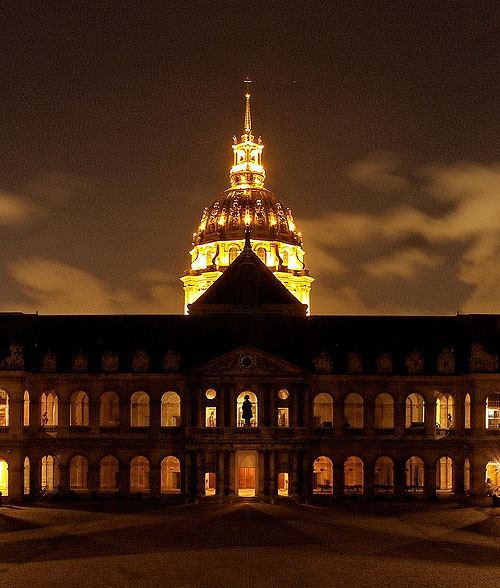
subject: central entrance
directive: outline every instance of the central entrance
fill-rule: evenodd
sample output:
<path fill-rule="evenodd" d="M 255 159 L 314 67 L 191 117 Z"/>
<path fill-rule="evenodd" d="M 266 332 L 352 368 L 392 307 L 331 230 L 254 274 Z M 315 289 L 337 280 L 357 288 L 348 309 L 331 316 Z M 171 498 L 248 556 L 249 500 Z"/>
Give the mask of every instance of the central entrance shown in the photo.
<path fill-rule="evenodd" d="M 257 483 L 258 477 L 257 473 L 258 455 L 257 451 L 236 451 L 236 466 L 235 471 L 237 495 L 243 497 L 252 497 L 257 495 Z"/>

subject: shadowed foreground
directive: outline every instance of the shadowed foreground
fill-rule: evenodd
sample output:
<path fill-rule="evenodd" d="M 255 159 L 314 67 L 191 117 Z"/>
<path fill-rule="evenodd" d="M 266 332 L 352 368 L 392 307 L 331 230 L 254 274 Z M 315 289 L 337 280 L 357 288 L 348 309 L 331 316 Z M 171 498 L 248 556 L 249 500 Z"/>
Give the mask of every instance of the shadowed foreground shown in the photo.
<path fill-rule="evenodd" d="M 232 505 L 199 505 L 165 508 L 148 512 L 119 514 L 93 511 L 28 507 L 0 508 L 0 582 L 7 587 L 43 586 L 106 587 L 146 586 L 185 587 L 245 587 L 391 586 L 490 587 L 499 583 L 500 510 L 481 508 L 434 505 L 349 505 L 333 508 L 239 503 Z"/>

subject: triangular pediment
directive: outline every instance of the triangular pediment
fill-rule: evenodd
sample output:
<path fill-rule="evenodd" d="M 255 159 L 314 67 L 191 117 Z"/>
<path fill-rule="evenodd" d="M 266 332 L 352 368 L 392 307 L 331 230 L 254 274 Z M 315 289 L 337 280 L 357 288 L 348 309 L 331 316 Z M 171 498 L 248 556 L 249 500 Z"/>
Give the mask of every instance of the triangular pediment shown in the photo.
<path fill-rule="evenodd" d="M 245 345 L 198 366 L 189 371 L 191 375 L 255 376 L 260 376 L 303 377 L 307 375 L 306 371 L 297 366 L 251 346 Z"/>

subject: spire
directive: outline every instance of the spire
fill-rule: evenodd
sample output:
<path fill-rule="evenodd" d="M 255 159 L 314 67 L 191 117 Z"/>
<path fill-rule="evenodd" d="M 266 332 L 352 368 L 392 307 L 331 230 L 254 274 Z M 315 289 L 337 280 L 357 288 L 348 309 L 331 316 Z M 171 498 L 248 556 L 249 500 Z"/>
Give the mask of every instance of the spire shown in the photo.
<path fill-rule="evenodd" d="M 249 86 L 251 82 L 248 75 L 244 82 L 246 85 L 246 91 L 245 95 L 246 103 L 245 112 L 244 133 L 250 137 L 252 132 L 250 104 L 250 97 Z"/>

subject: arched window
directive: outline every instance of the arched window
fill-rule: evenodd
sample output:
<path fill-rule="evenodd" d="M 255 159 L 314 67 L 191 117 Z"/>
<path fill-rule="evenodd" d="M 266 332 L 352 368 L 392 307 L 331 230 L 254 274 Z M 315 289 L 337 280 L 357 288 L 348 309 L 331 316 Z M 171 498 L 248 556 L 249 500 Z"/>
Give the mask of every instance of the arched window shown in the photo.
<path fill-rule="evenodd" d="M 315 396 L 313 403 L 313 427 L 333 427 L 333 401 L 331 396 L 326 393 L 320 393 Z"/>
<path fill-rule="evenodd" d="M 406 490 L 410 492 L 419 492 L 423 491 L 424 483 L 424 462 L 420 457 L 412 456 L 406 462 L 405 468 L 406 472 Z"/>
<path fill-rule="evenodd" d="M 71 395 L 70 402 L 70 426 L 75 427 L 89 427 L 89 399 L 87 394 L 83 391 L 76 391 Z"/>
<path fill-rule="evenodd" d="M 364 407 L 363 398 L 358 393 L 349 393 L 345 399 L 344 404 L 344 426 L 348 428 L 359 429 L 363 428 L 364 424 Z"/>
<path fill-rule="evenodd" d="M 500 429 L 500 393 L 494 393 L 487 396 L 486 407 L 486 428 L 491 429 Z"/>
<path fill-rule="evenodd" d="M 375 491 L 382 493 L 392 493 L 394 489 L 394 464 L 392 459 L 387 456 L 382 456 L 377 459 L 375 463 Z"/>
<path fill-rule="evenodd" d="M 143 456 L 138 456 L 133 458 L 130 464 L 130 493 L 148 493 L 150 488 L 149 481 L 150 468 L 148 460 Z"/>
<path fill-rule="evenodd" d="M 453 396 L 445 393 L 439 393 L 436 399 L 436 424 L 439 429 L 450 429 L 455 428 L 454 401 Z"/>
<path fill-rule="evenodd" d="M 138 391 L 133 394 L 131 398 L 131 427 L 149 427 L 150 407 L 149 397 L 144 391 Z"/>
<path fill-rule="evenodd" d="M 467 493 L 471 492 L 470 491 L 470 463 L 469 458 L 465 458 L 464 465 L 464 491 Z"/>
<path fill-rule="evenodd" d="M 100 401 L 100 422 L 99 420 L 100 427 L 119 428 L 119 419 L 120 415 L 119 398 L 117 394 L 111 390 L 102 394 Z"/>
<path fill-rule="evenodd" d="M 105 492 L 110 492 L 117 491 L 118 489 L 119 461 L 113 456 L 109 455 L 102 458 L 100 462 L 100 491 Z"/>
<path fill-rule="evenodd" d="M 466 429 L 470 429 L 471 427 L 471 398 L 469 393 L 467 393 L 465 397 L 464 405 L 464 425 Z"/>
<path fill-rule="evenodd" d="M 30 461 L 28 457 L 25 457 L 23 467 L 23 494 L 25 495 L 29 495 L 30 493 Z"/>
<path fill-rule="evenodd" d="M 415 428 L 424 427 L 425 405 L 423 396 L 417 393 L 411 393 L 406 399 L 406 428 Z"/>
<path fill-rule="evenodd" d="M 256 395 L 252 392 L 248 391 L 244 391 L 238 396 L 237 401 L 237 426 L 240 427 L 247 426 L 247 422 L 252 427 L 258 426 L 258 400 Z M 244 408 L 248 406 L 243 404 L 248 400 L 251 404 L 251 417 L 245 419 Z"/>
<path fill-rule="evenodd" d="M 9 427 L 9 398 L 7 392 L 1 389 L 0 390 L 0 427 Z"/>
<path fill-rule="evenodd" d="M 59 487 L 59 462 L 57 458 L 51 455 L 42 456 L 41 463 L 41 489 L 45 492 L 51 492 Z"/>
<path fill-rule="evenodd" d="M 23 425 L 24 427 L 28 427 L 30 423 L 30 401 L 29 392 L 25 389 L 23 400 Z"/>
<path fill-rule="evenodd" d="M 88 460 L 83 456 L 79 455 L 73 457 L 70 462 L 70 489 L 78 491 L 87 490 L 88 488 L 88 471 L 89 467 Z"/>
<path fill-rule="evenodd" d="M 4 460 L 0 460 L 0 491 L 2 496 L 8 496 L 8 463 Z"/>
<path fill-rule="evenodd" d="M 363 463 L 361 459 L 355 456 L 351 456 L 344 462 L 344 494 L 363 494 Z"/>
<path fill-rule="evenodd" d="M 180 493 L 181 489 L 181 478 L 180 461 L 174 456 L 168 456 L 163 459 L 161 463 L 161 493 Z"/>
<path fill-rule="evenodd" d="M 500 463 L 497 461 L 491 461 L 486 464 L 485 477 L 486 495 L 492 495 L 494 494 L 498 496 L 498 492 L 500 491 Z"/>
<path fill-rule="evenodd" d="M 175 392 L 170 391 L 163 394 L 161 401 L 161 427 L 176 427 L 181 425 L 181 400 L 179 395 Z"/>
<path fill-rule="evenodd" d="M 333 465 L 331 460 L 325 456 L 321 456 L 315 459 L 313 469 L 313 494 L 333 494 Z"/>
<path fill-rule="evenodd" d="M 436 489 L 442 491 L 446 491 L 451 492 L 453 489 L 453 460 L 449 457 L 441 457 L 438 461 L 436 465 Z"/>
<path fill-rule="evenodd" d="M 266 251 L 264 247 L 259 247 L 257 250 L 257 255 L 261 261 L 265 264 L 266 264 Z"/>
<path fill-rule="evenodd" d="M 53 391 L 49 391 L 47 392 L 43 392 L 41 396 L 40 407 L 41 412 L 40 415 L 41 420 L 40 424 L 43 426 L 49 426 L 49 427 L 58 425 L 58 399 L 56 393 Z"/>
<path fill-rule="evenodd" d="M 283 262 L 283 266 L 288 267 L 289 263 L 289 254 L 288 250 L 284 250 L 283 253 L 282 258 Z"/>
<path fill-rule="evenodd" d="M 380 393 L 375 399 L 375 429 L 390 429 L 394 428 L 394 400 L 392 396 L 386 393 Z"/>
<path fill-rule="evenodd" d="M 231 247 L 229 251 L 229 264 L 233 263 L 238 256 L 239 252 L 238 248 L 236 247 Z"/>

